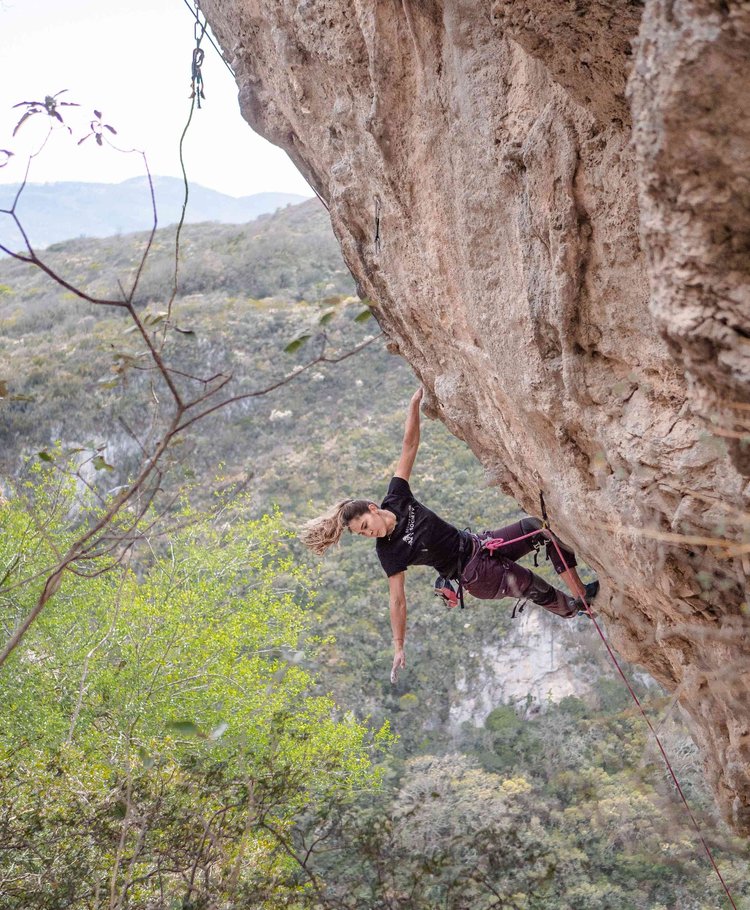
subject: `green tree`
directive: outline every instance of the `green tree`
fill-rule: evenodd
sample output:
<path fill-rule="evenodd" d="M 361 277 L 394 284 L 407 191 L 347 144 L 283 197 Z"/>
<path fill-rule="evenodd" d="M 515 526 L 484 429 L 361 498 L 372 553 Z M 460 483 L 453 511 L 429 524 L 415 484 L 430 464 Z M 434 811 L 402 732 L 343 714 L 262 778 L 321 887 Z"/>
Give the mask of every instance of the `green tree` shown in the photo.
<path fill-rule="evenodd" d="M 315 689 L 315 681 L 306 667 L 320 644 L 307 634 L 312 588 L 309 573 L 291 557 L 279 515 L 247 522 L 243 503 L 221 510 L 221 520 L 199 521 L 184 509 L 185 529 L 171 537 L 166 548 L 138 570 L 111 570 L 84 580 L 68 574 L 50 610 L 45 612 L 0 674 L 0 803 L 0 886 L 5 908 L 134 907 L 305 906 L 322 888 L 296 844 L 296 820 L 377 781 L 370 758 L 388 739 L 387 728 L 375 736 Z M 48 483 L 36 487 L 58 503 L 46 502 L 44 525 L 17 500 L 1 505 L 0 563 L 7 573 L 0 591 L 6 623 L 36 595 L 33 584 L 13 587 L 20 566 L 26 578 L 44 569 L 71 530 L 60 493 Z"/>

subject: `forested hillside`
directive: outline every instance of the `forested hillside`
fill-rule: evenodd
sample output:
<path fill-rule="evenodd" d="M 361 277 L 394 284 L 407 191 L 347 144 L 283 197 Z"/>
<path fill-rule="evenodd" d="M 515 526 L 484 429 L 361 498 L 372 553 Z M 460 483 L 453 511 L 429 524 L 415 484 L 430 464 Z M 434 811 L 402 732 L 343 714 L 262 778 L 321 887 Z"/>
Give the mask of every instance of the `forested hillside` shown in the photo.
<path fill-rule="evenodd" d="M 293 535 L 304 520 L 344 496 L 382 497 L 399 452 L 405 406 L 417 382 L 406 365 L 378 340 L 342 363 L 316 365 L 263 397 L 245 399 L 193 425 L 181 443 L 162 484 L 181 495 L 172 508 L 173 536 L 133 550 L 131 574 L 106 573 L 65 586 L 0 682 L 2 745 L 0 839 L 0 907 L 292 907 L 560 910 L 714 910 L 722 898 L 642 725 L 587 618 L 563 622 L 529 607 L 512 621 L 511 602 L 481 604 L 468 598 L 466 610 L 446 612 L 432 595 L 432 573 L 409 569 L 408 670 L 391 686 L 387 587 L 370 542 L 352 538 L 319 564 L 304 553 Z M 95 490 L 114 489 L 132 474 L 151 423 L 149 373 L 142 369 L 142 345 L 120 314 L 90 306 L 28 266 L 0 262 L 0 456 L 6 498 L 1 549 L 7 632 L 26 607 L 23 588 L 12 588 L 17 555 L 35 544 L 25 569 L 38 568 L 54 541 L 70 533 L 70 501 L 82 490 L 61 483 L 58 469 L 85 448 L 102 459 L 86 477 Z M 185 374 L 232 373 L 239 393 L 265 388 L 306 362 L 324 343 L 342 353 L 379 332 L 356 293 L 321 205 L 312 201 L 244 225 L 189 225 L 183 234 L 170 348 Z M 441 424 L 426 422 L 412 486 L 418 496 L 456 524 L 482 530 L 515 519 L 516 505 L 485 485 L 481 465 Z M 674 703 L 637 674 L 632 680 L 658 723 L 706 831 L 738 893 L 746 886 L 747 851 L 717 823 L 693 746 Z M 71 284 L 114 296 L 137 267 L 145 236 L 56 243 L 47 258 Z M 158 321 L 173 288 L 174 233 L 159 231 L 138 294 L 138 307 Z M 19 503 L 23 484 L 32 484 L 38 509 L 54 507 L 49 527 L 31 523 Z"/>

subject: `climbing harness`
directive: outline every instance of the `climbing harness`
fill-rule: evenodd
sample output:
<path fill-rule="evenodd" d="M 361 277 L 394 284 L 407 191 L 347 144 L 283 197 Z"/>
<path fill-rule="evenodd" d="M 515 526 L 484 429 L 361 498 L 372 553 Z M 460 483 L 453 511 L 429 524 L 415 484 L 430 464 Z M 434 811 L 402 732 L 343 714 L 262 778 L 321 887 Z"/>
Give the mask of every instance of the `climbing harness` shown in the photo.
<path fill-rule="evenodd" d="M 462 575 L 463 568 L 472 555 L 474 537 L 470 536 L 471 531 L 468 527 L 463 530 L 468 533 L 461 537 L 456 563 L 451 574 L 438 576 L 434 583 L 433 592 L 435 596 L 441 597 L 445 605 L 450 609 L 460 606 L 464 610 L 464 597 Z"/>
<path fill-rule="evenodd" d="M 586 595 L 583 591 L 579 596 L 586 614 L 592 622 L 625 686 L 647 725 L 658 747 L 670 776 L 708 858 L 720 882 L 733 910 L 738 910 L 732 895 L 696 820 L 663 745 L 655 729 L 632 686 L 628 680 L 592 611 L 587 601 Z M 540 501 L 542 514 L 543 530 L 547 532 L 566 571 L 571 572 L 555 536 L 550 531 L 543 491 L 540 491 Z M 539 533 L 538 531 L 506 541 L 500 538 L 485 541 L 484 546 L 491 552 Z"/>

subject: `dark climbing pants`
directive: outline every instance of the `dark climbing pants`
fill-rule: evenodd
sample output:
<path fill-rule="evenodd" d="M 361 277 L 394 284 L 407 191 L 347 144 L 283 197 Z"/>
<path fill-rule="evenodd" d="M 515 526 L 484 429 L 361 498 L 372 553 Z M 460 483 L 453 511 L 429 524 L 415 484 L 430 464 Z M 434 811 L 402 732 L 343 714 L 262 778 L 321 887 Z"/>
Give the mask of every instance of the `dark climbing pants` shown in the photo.
<path fill-rule="evenodd" d="M 547 532 L 542 531 L 542 523 L 537 519 L 528 517 L 511 525 L 474 536 L 474 549 L 461 574 L 461 581 L 465 590 L 479 599 L 499 599 L 506 597 L 529 600 L 562 617 L 569 618 L 578 614 L 578 605 L 574 598 L 555 588 L 543 579 L 514 561 L 544 546 L 558 574 L 565 571 L 565 566 Z M 578 564 L 572 551 L 556 538 L 569 569 Z M 499 538 L 508 541 L 507 545 L 490 552 L 482 546 L 484 541 Z M 522 540 L 515 540 L 536 530 L 540 533 Z"/>

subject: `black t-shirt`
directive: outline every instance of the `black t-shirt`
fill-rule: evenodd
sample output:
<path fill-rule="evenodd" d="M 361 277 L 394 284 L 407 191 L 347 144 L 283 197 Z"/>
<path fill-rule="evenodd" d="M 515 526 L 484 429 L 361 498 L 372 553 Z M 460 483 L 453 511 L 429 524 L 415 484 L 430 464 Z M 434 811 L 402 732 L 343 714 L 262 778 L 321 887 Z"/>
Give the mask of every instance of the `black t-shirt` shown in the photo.
<path fill-rule="evenodd" d="M 456 572 L 461 550 L 462 532 L 446 522 L 415 499 L 407 481 L 394 475 L 380 508 L 394 512 L 397 520 L 393 532 L 387 537 L 378 538 L 376 544 L 377 553 L 384 570 L 389 577 L 405 570 L 410 565 L 431 565 L 442 575 L 452 576 Z"/>

